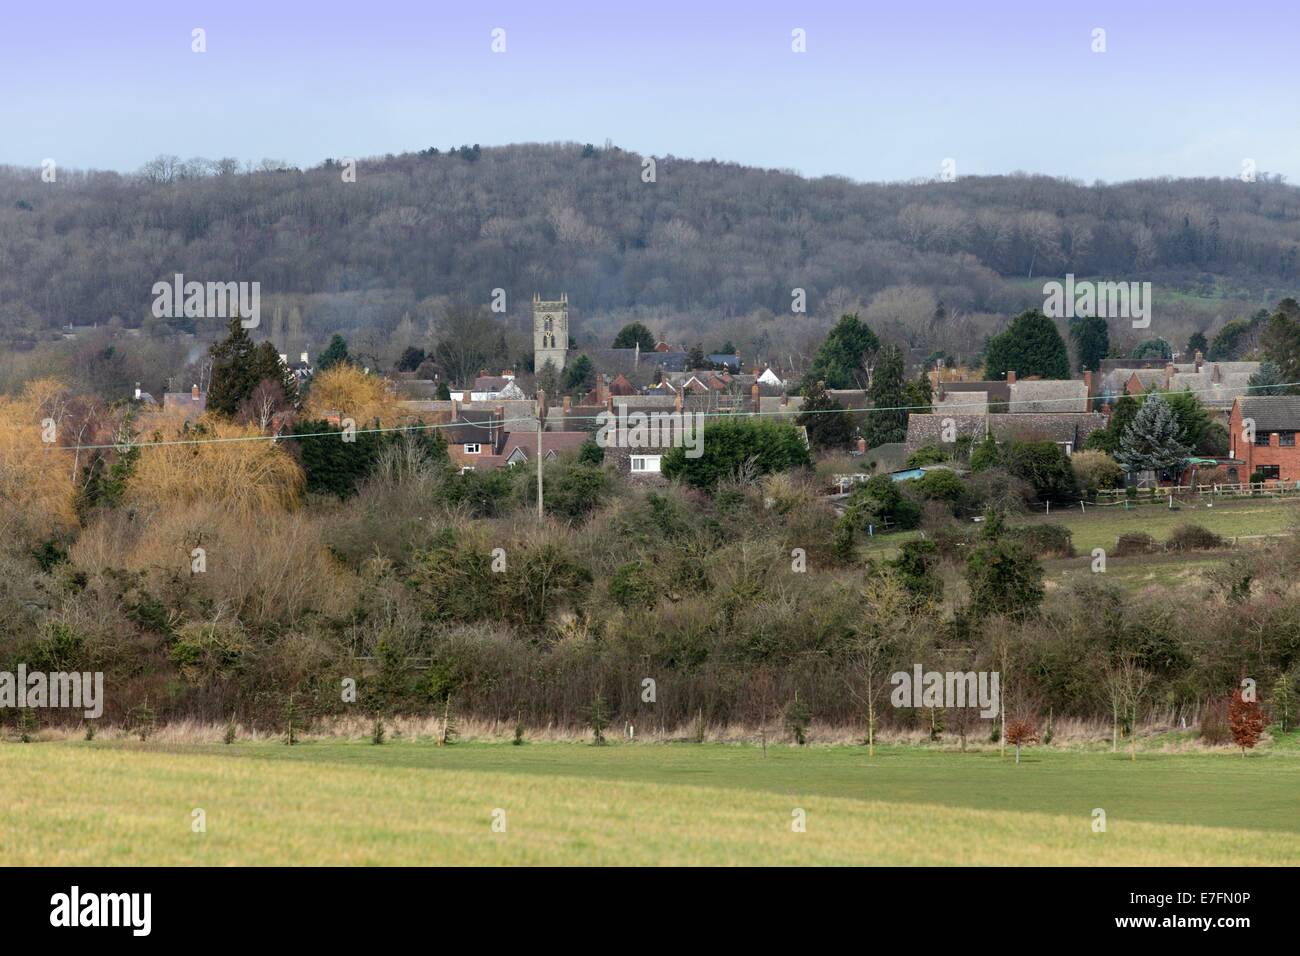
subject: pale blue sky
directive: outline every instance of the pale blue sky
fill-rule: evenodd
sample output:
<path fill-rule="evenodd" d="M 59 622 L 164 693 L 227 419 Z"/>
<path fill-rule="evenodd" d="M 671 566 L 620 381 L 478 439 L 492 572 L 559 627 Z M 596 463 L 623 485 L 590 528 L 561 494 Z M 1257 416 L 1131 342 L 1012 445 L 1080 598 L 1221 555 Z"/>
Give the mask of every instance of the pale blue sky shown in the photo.
<path fill-rule="evenodd" d="M 382 0 L 300 3 L 76 0 L 58 5 L 9 5 L 0 22 L 0 162 L 34 167 L 49 156 L 62 166 L 134 170 L 153 155 L 273 157 L 308 166 L 327 156 L 364 156 L 469 142 L 612 141 L 631 150 L 875 180 L 933 177 L 945 157 L 955 158 L 959 175 L 1021 170 L 1108 181 L 1155 176 L 1237 176 L 1244 158 L 1300 184 L 1300 4 L 1279 2 L 956 2 L 657 2 L 645 4 Z M 807 30 L 807 54 L 791 53 L 791 29 Z M 192 28 L 207 30 L 207 53 L 191 53 Z M 491 29 L 506 29 L 506 53 L 491 53 Z M 1106 29 L 1106 53 L 1091 52 L 1093 28 Z"/>

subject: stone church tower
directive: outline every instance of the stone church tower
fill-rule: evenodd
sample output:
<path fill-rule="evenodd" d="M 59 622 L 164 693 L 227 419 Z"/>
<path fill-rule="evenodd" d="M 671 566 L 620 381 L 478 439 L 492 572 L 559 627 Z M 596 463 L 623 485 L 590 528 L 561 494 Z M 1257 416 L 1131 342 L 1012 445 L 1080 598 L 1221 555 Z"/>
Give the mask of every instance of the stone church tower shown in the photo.
<path fill-rule="evenodd" d="M 547 361 L 553 362 L 557 370 L 563 369 L 566 362 L 569 340 L 567 293 L 562 293 L 559 301 L 544 301 L 535 293 L 533 303 L 533 311 L 535 371 L 539 373 Z"/>

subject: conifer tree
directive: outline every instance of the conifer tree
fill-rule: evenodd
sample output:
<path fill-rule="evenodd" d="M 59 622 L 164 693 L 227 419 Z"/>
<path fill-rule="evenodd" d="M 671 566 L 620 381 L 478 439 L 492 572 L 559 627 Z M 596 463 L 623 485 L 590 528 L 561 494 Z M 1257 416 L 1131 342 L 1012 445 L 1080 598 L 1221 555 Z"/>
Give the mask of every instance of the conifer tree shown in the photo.
<path fill-rule="evenodd" d="M 1120 440 L 1120 446 L 1115 455 L 1116 460 L 1130 472 L 1153 471 L 1158 473 L 1180 467 L 1190 450 L 1181 442 L 1179 424 L 1169 404 L 1159 392 L 1152 392 L 1146 399 Z"/>
<path fill-rule="evenodd" d="M 882 349 L 868 392 L 872 407 L 864 427 L 864 434 L 868 447 L 873 448 L 883 444 L 902 442 L 906 439 L 908 417 L 903 358 L 900 348 L 893 345 L 886 345 Z"/>

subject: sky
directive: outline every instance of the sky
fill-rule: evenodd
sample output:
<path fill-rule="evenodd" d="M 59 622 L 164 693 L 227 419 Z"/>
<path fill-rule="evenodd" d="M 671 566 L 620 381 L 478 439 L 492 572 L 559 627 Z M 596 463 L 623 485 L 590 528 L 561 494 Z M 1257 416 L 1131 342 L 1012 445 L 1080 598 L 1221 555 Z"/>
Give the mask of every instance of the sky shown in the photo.
<path fill-rule="evenodd" d="M 476 2 L 437 0 L 222 0 L 218 2 L 66 0 L 56 4 L 9 3 L 0 12 L 0 164 L 132 171 L 157 154 L 284 160 L 305 168 L 327 157 L 363 157 L 468 143 L 611 142 L 644 155 L 712 159 L 869 181 L 934 178 L 949 158 L 957 175 L 1030 172 L 1109 182 L 1158 176 L 1239 176 L 1244 161 L 1300 184 L 1300 2 L 1152 0 L 1118 2 L 934 0 L 875 2 L 652 0 Z M 203 29 L 207 52 L 193 52 L 193 30 Z M 807 52 L 793 52 L 794 30 L 804 30 Z M 493 30 L 504 30 L 504 52 L 493 52 Z M 1094 52 L 1098 30 L 1104 30 L 1104 52 Z"/>

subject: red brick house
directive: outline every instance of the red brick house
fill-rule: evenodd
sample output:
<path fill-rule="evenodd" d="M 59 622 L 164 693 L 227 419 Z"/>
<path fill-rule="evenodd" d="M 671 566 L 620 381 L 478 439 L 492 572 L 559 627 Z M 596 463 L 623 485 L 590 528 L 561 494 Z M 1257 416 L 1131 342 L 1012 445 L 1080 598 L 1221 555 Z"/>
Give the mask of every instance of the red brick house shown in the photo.
<path fill-rule="evenodd" d="M 1296 441 L 1300 428 L 1300 396 L 1255 396 L 1237 398 L 1232 407 L 1229 426 L 1230 456 L 1244 462 L 1238 480 L 1249 481 L 1252 475 L 1259 473 L 1267 480 L 1300 481 L 1300 449 Z M 1250 425 L 1253 425 L 1253 442 L 1249 441 Z"/>

